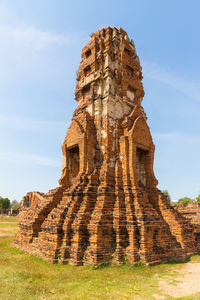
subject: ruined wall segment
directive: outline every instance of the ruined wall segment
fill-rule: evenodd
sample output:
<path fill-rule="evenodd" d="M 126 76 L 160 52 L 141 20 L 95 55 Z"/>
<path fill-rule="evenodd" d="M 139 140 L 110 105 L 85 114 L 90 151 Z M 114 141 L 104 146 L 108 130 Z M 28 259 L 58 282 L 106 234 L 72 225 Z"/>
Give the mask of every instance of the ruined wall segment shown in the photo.
<path fill-rule="evenodd" d="M 196 232 L 200 232 L 200 203 L 196 202 L 197 203 L 190 203 L 186 204 L 186 205 L 181 203 L 174 206 L 175 209 L 182 215 L 186 218 L 189 219 L 191 223 L 195 226 Z"/>
<path fill-rule="evenodd" d="M 128 37 L 124 30 L 109 27 L 99 30 L 93 34 L 89 42 L 82 50 L 82 59 L 78 71 L 75 98 L 78 103 L 77 109 L 74 111 L 73 118 L 62 147 L 63 156 L 62 175 L 59 181 L 59 187 L 45 194 L 35 193 L 28 193 L 23 200 L 19 219 L 19 231 L 14 240 L 13 244 L 18 247 L 52 262 L 72 263 L 77 265 L 86 264 L 97 265 L 104 262 L 113 261 L 120 264 L 127 260 L 133 264 L 140 260 L 147 264 L 165 261 L 172 259 L 183 259 L 199 250 L 193 227 L 188 220 L 183 217 L 169 205 L 165 197 L 157 188 L 158 182 L 153 172 L 154 152 L 155 148 L 147 122 L 146 116 L 141 105 L 144 94 L 142 82 L 142 72 L 139 59 L 136 52 L 134 43 Z"/>

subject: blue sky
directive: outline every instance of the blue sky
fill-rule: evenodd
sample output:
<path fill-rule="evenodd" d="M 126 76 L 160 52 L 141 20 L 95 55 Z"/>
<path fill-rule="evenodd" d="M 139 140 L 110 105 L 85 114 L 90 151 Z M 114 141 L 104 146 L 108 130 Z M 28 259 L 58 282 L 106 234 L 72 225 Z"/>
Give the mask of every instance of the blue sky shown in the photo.
<path fill-rule="evenodd" d="M 166 1 L 152 0 L 102 1 L 34 0 L 0 0 L 0 136 L 1 140 L 0 155 L 0 195 L 19 200 L 29 191 L 37 191 L 45 192 L 57 186 L 61 173 L 61 147 L 74 110 L 76 106 L 74 99 L 75 78 L 80 60 L 81 49 L 89 40 L 89 35 L 102 27 L 109 26 L 122 27 L 135 42 L 137 51 L 140 58 L 143 69 L 145 95 L 143 105 L 148 117 L 148 121 L 156 147 L 155 158 L 155 174 L 159 181 L 159 188 L 168 190 L 173 201 L 184 196 L 195 197 L 200 193 L 200 161 L 199 157 L 200 149 L 200 125 L 199 121 L 200 103 L 200 41 L 199 37 L 200 21 L 199 15 L 200 5 L 199 0 L 170 0 Z"/>

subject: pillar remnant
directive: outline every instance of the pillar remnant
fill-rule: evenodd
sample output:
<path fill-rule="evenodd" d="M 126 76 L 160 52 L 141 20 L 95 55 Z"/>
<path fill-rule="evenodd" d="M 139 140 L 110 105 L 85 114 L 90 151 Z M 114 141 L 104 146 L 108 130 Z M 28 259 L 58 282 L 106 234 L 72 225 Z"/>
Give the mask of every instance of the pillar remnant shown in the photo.
<path fill-rule="evenodd" d="M 153 172 L 154 152 L 155 148 L 147 122 L 146 116 L 141 104 L 144 94 L 142 79 L 142 72 L 139 59 L 136 53 L 134 42 L 128 38 L 127 33 L 121 28 L 117 29 L 108 27 L 93 33 L 89 42 L 82 50 L 82 59 L 78 71 L 75 98 L 78 103 L 77 109 L 74 111 L 73 118 L 62 147 L 63 156 L 62 175 L 59 181 L 59 187 L 44 194 L 37 192 L 28 193 L 23 199 L 19 217 L 19 230 L 15 237 L 13 244 L 17 247 L 54 263 L 59 261 L 78 265 L 87 264 L 96 265 L 111 261 L 120 264 L 127 260 L 132 264 L 141 261 L 147 264 L 158 263 L 173 259 L 184 259 L 188 256 L 199 251 L 199 247 L 195 238 L 194 229 L 190 222 L 171 207 L 166 198 L 157 187 L 158 182 Z"/>

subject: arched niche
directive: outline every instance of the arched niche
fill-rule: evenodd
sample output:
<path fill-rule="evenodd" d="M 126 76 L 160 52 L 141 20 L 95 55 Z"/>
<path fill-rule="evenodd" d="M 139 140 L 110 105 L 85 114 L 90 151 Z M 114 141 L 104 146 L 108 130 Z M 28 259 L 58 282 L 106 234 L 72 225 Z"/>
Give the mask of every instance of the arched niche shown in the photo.
<path fill-rule="evenodd" d="M 85 152 L 86 147 L 85 134 L 82 128 L 78 123 L 77 121 L 73 120 L 67 132 L 67 134 L 64 142 L 62 146 L 63 157 L 62 164 L 62 176 L 59 182 L 64 187 L 68 187 L 72 185 L 79 174 L 84 172 L 85 171 L 86 163 L 85 164 L 86 150 Z"/>
<path fill-rule="evenodd" d="M 128 160 L 129 172 L 130 178 L 135 187 L 136 186 L 141 187 L 147 189 L 158 183 L 154 175 L 153 167 L 154 155 L 154 149 L 155 149 L 149 128 L 142 114 L 137 117 L 128 133 L 128 151 L 129 155 Z"/>

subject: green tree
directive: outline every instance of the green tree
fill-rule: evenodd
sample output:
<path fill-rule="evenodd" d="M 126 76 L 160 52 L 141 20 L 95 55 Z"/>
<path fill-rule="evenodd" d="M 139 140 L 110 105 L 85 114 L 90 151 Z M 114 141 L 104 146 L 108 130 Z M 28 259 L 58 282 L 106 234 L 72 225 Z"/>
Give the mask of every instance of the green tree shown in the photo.
<path fill-rule="evenodd" d="M 9 209 L 10 207 L 10 200 L 8 198 L 4 198 L 0 197 L 0 208 L 3 209 Z"/>
<path fill-rule="evenodd" d="M 166 197 L 169 203 L 171 202 L 171 198 L 169 193 L 168 190 L 163 190 L 162 192 Z"/>
<path fill-rule="evenodd" d="M 200 202 L 200 194 L 196 197 L 196 200 L 199 204 Z"/>
<path fill-rule="evenodd" d="M 188 197 L 184 197 L 184 198 L 179 199 L 177 203 L 180 204 L 186 205 L 190 203 L 195 203 L 195 200 Z"/>
<path fill-rule="evenodd" d="M 13 200 L 11 203 L 11 207 L 13 210 L 17 210 L 20 206 L 20 204 L 17 200 Z"/>

